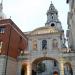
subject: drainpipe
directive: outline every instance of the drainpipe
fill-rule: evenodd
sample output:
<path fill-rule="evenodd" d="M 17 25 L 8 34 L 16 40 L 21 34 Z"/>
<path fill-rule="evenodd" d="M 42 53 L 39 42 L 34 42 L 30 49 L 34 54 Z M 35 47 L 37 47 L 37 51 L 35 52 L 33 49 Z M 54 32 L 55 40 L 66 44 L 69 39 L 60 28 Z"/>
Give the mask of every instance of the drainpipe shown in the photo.
<path fill-rule="evenodd" d="M 7 71 L 8 61 L 8 57 L 10 45 L 11 34 L 12 28 L 10 28 L 9 38 L 8 45 L 6 53 L 6 59 L 5 70 L 5 75 L 7 75 Z"/>

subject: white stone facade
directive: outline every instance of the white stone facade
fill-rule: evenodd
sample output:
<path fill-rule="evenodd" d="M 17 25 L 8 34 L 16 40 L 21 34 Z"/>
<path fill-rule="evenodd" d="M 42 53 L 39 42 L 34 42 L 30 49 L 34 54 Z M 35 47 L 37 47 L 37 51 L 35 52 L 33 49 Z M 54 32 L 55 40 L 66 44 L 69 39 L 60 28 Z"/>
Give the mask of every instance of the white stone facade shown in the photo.
<path fill-rule="evenodd" d="M 8 61 L 7 58 L 5 55 L 0 55 L 0 75 L 12 75 L 17 75 L 17 62 L 14 58 L 8 57 Z M 6 60 L 7 62 L 7 68 L 6 65 Z M 5 73 L 5 68 L 6 70 L 6 74 Z"/>
<path fill-rule="evenodd" d="M 70 6 L 70 10 L 68 18 L 68 22 L 69 26 L 67 27 L 69 27 L 67 37 L 68 35 L 69 45 L 70 48 L 67 48 L 65 45 L 64 30 L 62 28 L 61 22 L 59 21 L 58 16 L 58 11 L 57 11 L 52 3 L 51 4 L 48 11 L 47 12 L 47 23 L 46 21 L 45 26 L 41 27 L 38 28 L 32 31 L 27 33 L 28 34 L 24 34 L 28 37 L 28 46 L 27 50 L 23 53 L 22 51 L 21 55 L 18 58 L 18 60 L 16 60 L 10 57 L 8 57 L 7 63 L 6 75 L 33 75 L 33 73 L 34 70 L 37 73 L 35 74 L 34 75 L 75 75 L 75 52 L 74 54 L 75 47 L 74 49 L 75 45 L 75 41 L 74 43 L 75 39 L 74 37 L 75 35 L 74 24 L 75 20 L 74 22 L 75 17 L 74 13 L 74 9 L 72 11 L 73 6 L 74 5 L 70 3 L 73 3 L 72 0 L 66 0 L 69 1 L 71 8 Z M 5 75 L 5 73 L 6 61 L 7 57 L 5 56 L 0 55 L 0 75 Z M 39 72 L 38 67 L 39 67 L 38 63 L 44 63 L 46 67 L 46 69 L 40 73 Z M 0 9 L 1 11 L 2 9 L 2 8 Z M 1 13 L 0 15 L 2 16 Z M 42 67 L 44 68 L 43 65 Z"/>
<path fill-rule="evenodd" d="M 75 75 L 75 66 L 74 62 L 75 64 L 74 58 L 75 54 L 74 53 L 70 53 L 71 50 L 65 46 L 64 33 L 63 29 L 62 28 L 61 23 L 58 18 L 58 12 L 55 8 L 53 4 L 51 2 L 51 4 L 48 11 L 47 12 L 47 23 L 46 21 L 45 26 L 41 27 L 38 28 L 30 32 L 27 33 L 29 34 L 26 34 L 28 38 L 28 47 L 27 51 L 23 52 L 25 53 L 17 58 L 19 59 L 18 62 L 18 75 L 22 75 L 21 72 L 22 74 L 22 69 L 23 67 L 27 69 L 23 71 L 26 72 L 23 74 L 29 75 L 33 75 L 33 69 L 34 70 L 34 72 L 35 70 L 37 74 L 34 74 L 35 75 L 54 75 L 54 71 L 55 73 L 56 71 L 57 75 Z M 44 62 L 46 65 L 48 70 L 45 72 L 43 72 L 40 74 L 37 73 L 38 72 L 37 69 L 37 64 L 41 62 Z M 53 61 L 56 61 L 58 66 L 53 66 L 54 64 L 54 62 L 52 64 L 52 60 Z M 50 64 L 50 68 L 49 66 Z"/>

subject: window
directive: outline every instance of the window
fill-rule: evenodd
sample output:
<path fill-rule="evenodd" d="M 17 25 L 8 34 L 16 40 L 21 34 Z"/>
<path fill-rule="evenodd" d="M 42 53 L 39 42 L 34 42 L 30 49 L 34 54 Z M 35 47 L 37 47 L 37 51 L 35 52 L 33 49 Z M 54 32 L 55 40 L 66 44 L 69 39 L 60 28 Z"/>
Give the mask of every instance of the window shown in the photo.
<path fill-rule="evenodd" d="M 2 48 L 3 42 L 0 42 L 0 52 L 1 54 L 1 50 Z"/>
<path fill-rule="evenodd" d="M 47 42 L 48 41 L 44 40 L 42 42 L 42 49 L 47 49 Z"/>
<path fill-rule="evenodd" d="M 36 50 L 37 48 L 37 41 L 35 40 L 33 40 L 32 43 L 33 50 Z"/>
<path fill-rule="evenodd" d="M 0 33 L 4 33 L 5 29 L 4 27 L 0 27 Z"/>

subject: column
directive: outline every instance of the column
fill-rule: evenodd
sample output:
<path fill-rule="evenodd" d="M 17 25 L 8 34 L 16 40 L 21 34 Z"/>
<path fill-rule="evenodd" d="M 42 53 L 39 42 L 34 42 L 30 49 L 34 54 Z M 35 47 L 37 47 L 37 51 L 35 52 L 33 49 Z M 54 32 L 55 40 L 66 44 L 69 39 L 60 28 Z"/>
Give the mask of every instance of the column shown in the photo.
<path fill-rule="evenodd" d="M 60 58 L 59 62 L 60 74 L 60 75 L 64 75 L 64 59 L 62 58 Z"/>
<path fill-rule="evenodd" d="M 31 75 L 32 71 L 32 68 L 31 63 L 28 63 L 27 66 L 27 75 Z"/>

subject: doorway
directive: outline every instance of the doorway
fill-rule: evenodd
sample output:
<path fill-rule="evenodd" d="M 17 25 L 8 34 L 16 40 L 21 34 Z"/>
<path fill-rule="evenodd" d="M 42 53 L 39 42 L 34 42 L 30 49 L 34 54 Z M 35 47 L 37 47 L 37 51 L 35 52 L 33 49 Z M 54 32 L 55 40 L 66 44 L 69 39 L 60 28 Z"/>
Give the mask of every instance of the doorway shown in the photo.
<path fill-rule="evenodd" d="M 21 75 L 27 75 L 27 65 L 25 64 L 23 64 L 21 70 Z"/>

